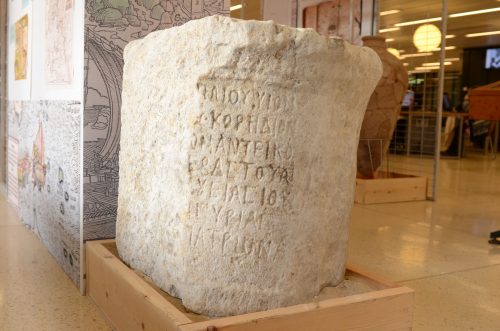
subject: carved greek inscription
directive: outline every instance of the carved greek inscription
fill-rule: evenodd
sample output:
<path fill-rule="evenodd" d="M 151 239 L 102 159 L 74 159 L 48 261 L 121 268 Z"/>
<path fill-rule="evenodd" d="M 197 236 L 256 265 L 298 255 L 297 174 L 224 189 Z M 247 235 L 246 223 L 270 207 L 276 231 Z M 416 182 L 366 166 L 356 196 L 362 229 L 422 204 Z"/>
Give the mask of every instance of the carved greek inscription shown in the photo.
<path fill-rule="evenodd" d="M 260 88 L 235 86 L 238 82 L 208 80 L 197 85 L 200 102 L 200 114 L 194 119 L 189 154 L 189 168 L 191 189 L 189 245 L 194 249 L 210 250 L 217 254 L 233 257 L 252 256 L 264 259 L 275 259 L 283 244 L 274 237 L 268 237 L 276 221 L 292 212 L 294 207 L 292 192 L 294 176 L 294 152 L 291 142 L 296 124 L 292 110 L 294 102 L 293 95 L 286 89 L 280 87 Z"/>
<path fill-rule="evenodd" d="M 260 89 L 250 88 L 244 88 L 232 86 L 224 86 L 222 82 L 199 82 L 197 85 L 198 92 L 204 101 L 208 101 L 217 104 L 227 104 L 240 107 L 246 106 L 256 110 L 287 111 L 293 104 L 293 95 L 290 93 L 286 93 L 282 90 L 278 92 L 271 92 Z"/>
<path fill-rule="evenodd" d="M 225 231 L 215 228 L 207 228 L 196 225 L 188 231 L 188 240 L 190 248 L 196 248 L 204 250 L 209 250 L 220 255 L 234 258 L 248 256 L 252 256 L 256 258 L 262 258 L 270 260 L 275 260 L 279 253 L 282 249 L 282 245 L 271 239 L 258 239 L 253 236 L 231 231 Z"/>
<path fill-rule="evenodd" d="M 293 150 L 290 143 L 278 143 L 271 139 L 247 139 L 239 137 L 229 136 L 220 133 L 214 134 L 200 132 L 194 134 L 191 139 L 191 150 L 201 152 L 207 152 L 212 155 L 223 155 L 229 158 L 236 159 L 241 159 L 248 162 L 250 161 L 289 162 L 293 160 Z"/>
<path fill-rule="evenodd" d="M 205 177 L 222 177 L 229 180 L 233 180 L 259 182 L 266 184 L 272 183 L 283 184 L 290 184 L 293 180 L 293 173 L 294 169 L 293 164 L 287 165 L 278 165 L 271 163 L 258 163 L 242 161 L 232 161 L 222 157 L 213 157 L 205 155 L 198 158 L 191 158 L 189 165 L 189 170 L 191 174 L 196 174 Z M 199 184 L 200 180 L 194 181 Z"/>
<path fill-rule="evenodd" d="M 253 185 L 229 183 L 223 183 L 205 178 L 197 178 L 194 184 L 191 194 L 200 200 L 209 200 L 213 202 L 233 203 L 237 203 L 241 205 L 249 205 L 261 208 L 267 207 L 282 208 L 283 214 L 288 209 L 293 208 L 293 203 L 291 195 L 291 191 L 289 187 L 282 187 L 274 188 L 263 185 Z"/>
<path fill-rule="evenodd" d="M 211 225 L 218 227 L 223 227 L 226 229 L 231 229 L 255 231 L 260 231 L 262 228 L 264 218 L 264 214 L 260 212 L 252 210 L 238 210 L 219 203 L 197 202 L 190 203 L 190 210 L 192 217 L 197 218 L 201 216 L 201 215 L 208 216 Z"/>
<path fill-rule="evenodd" d="M 283 135 L 289 135 L 293 133 L 295 124 L 292 119 L 274 115 L 236 114 L 213 109 L 208 112 L 200 114 L 197 123 L 201 126 L 208 128 L 228 131 L 240 134 L 244 133 L 249 134 L 257 134 L 268 135 L 273 137 L 277 137 Z"/>

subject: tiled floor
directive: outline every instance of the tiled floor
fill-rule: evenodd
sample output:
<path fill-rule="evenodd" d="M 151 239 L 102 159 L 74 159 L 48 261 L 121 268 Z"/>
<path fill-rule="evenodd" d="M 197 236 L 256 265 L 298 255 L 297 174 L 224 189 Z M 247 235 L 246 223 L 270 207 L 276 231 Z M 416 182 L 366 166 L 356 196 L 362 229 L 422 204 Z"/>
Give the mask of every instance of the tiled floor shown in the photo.
<path fill-rule="evenodd" d="M 417 290 L 414 322 L 414 330 L 420 331 L 475 330 L 500 330 L 500 247 L 495 248 L 486 243 L 489 231 L 500 230 L 500 160 L 494 161 L 486 159 L 481 155 L 470 155 L 464 160 L 443 160 L 439 185 L 439 200 L 435 202 L 426 202 L 355 206 L 351 228 L 349 262 L 366 270 Z M 82 296 L 31 232 L 21 226 L 4 199 L 0 197 L 0 331 L 21 330 L 109 330 L 101 315 L 87 298 Z"/>
<path fill-rule="evenodd" d="M 413 288 L 416 292 L 416 300 L 414 320 L 414 330 L 420 331 L 475 330 L 500 330 L 500 246 L 496 248 L 486 242 L 491 231 L 500 230 L 500 160 L 490 160 L 480 155 L 468 155 L 465 160 L 442 160 L 437 202 L 424 202 L 355 206 L 350 236 L 349 261 L 354 264 L 382 277 Z"/>
<path fill-rule="evenodd" d="M 4 198 L 0 194 L 0 331 L 33 331 L 110 330 L 100 313 L 87 297 L 83 297 L 34 234 L 26 228 L 20 224 L 14 212 L 8 205 Z"/>

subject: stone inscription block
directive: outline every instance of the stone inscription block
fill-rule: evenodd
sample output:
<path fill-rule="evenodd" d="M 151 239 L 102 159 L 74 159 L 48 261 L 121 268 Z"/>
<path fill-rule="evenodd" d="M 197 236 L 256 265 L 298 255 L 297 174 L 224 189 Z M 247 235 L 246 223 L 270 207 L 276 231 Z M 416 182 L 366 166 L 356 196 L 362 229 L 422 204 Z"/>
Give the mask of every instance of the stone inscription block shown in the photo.
<path fill-rule="evenodd" d="M 169 293 L 182 299 L 185 306 L 194 311 L 213 316 L 232 315 L 284 306 L 311 300 L 325 286 L 338 284 L 343 278 L 346 257 L 347 233 L 353 200 L 357 141 L 367 101 L 381 74 L 381 64 L 374 52 L 368 49 L 352 46 L 339 39 L 329 40 L 308 29 L 295 29 L 277 25 L 272 22 L 250 22 L 221 17 L 211 17 L 187 23 L 181 27 L 153 33 L 143 39 L 130 43 L 125 52 L 117 236 L 118 250 L 124 261 L 151 277 L 156 284 Z M 137 64 L 145 62 L 152 64 L 146 67 Z"/>

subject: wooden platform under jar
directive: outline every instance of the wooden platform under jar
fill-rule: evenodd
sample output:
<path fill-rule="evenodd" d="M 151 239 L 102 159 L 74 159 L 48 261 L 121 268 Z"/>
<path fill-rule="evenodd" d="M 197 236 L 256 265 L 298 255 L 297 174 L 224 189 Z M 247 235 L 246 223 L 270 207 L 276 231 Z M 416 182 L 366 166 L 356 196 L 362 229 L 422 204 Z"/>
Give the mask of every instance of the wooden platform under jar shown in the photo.
<path fill-rule="evenodd" d="M 182 305 L 181 301 L 168 295 L 123 263 L 118 256 L 114 240 L 86 242 L 87 286 L 87 293 L 104 314 L 115 330 L 125 331 L 134 330 L 170 331 L 303 331 L 372 330 L 376 331 L 401 330 L 411 330 L 414 293 L 412 289 L 391 284 L 350 268 L 346 274 L 347 278 L 356 279 L 372 289 L 366 292 L 337 298 L 323 298 L 319 297 L 316 301 L 292 306 L 236 316 L 210 319 L 207 317 L 188 312 Z"/>
<path fill-rule="evenodd" d="M 389 173 L 381 172 L 377 178 L 370 179 L 360 178 L 356 178 L 356 183 L 355 202 L 361 204 L 372 204 L 397 202 L 422 201 L 427 199 L 428 182 L 427 177 L 423 177 L 393 173 Z"/>

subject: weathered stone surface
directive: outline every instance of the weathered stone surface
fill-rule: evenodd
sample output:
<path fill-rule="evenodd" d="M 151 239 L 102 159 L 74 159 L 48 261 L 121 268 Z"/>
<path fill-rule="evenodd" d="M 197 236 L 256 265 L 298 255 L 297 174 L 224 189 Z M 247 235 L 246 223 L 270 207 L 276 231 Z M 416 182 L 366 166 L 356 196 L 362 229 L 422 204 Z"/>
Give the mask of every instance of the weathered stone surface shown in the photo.
<path fill-rule="evenodd" d="M 339 39 L 330 40 L 309 29 L 295 29 L 276 25 L 272 22 L 240 21 L 222 17 L 211 17 L 187 23 L 181 27 L 153 33 L 128 45 L 125 51 L 117 238 L 119 252 L 124 261 L 148 275 L 164 290 L 183 299 L 184 305 L 193 311 L 210 315 L 231 315 L 294 304 L 312 299 L 325 285 L 336 285 L 343 279 L 346 249 L 356 170 L 356 151 L 362 119 L 368 99 L 381 75 L 381 62 L 372 50 L 350 45 Z"/>
<path fill-rule="evenodd" d="M 408 85 L 408 77 L 407 72 L 403 65 L 394 55 L 387 51 L 385 38 L 380 36 L 368 36 L 363 38 L 364 45 L 373 49 L 381 59 L 383 66 L 383 74 L 378 84 L 369 101 L 363 122 L 360 135 L 360 142 L 358 148 L 358 171 L 361 176 L 369 178 L 373 178 L 378 170 L 390 144 L 400 111 L 402 101 Z"/>

